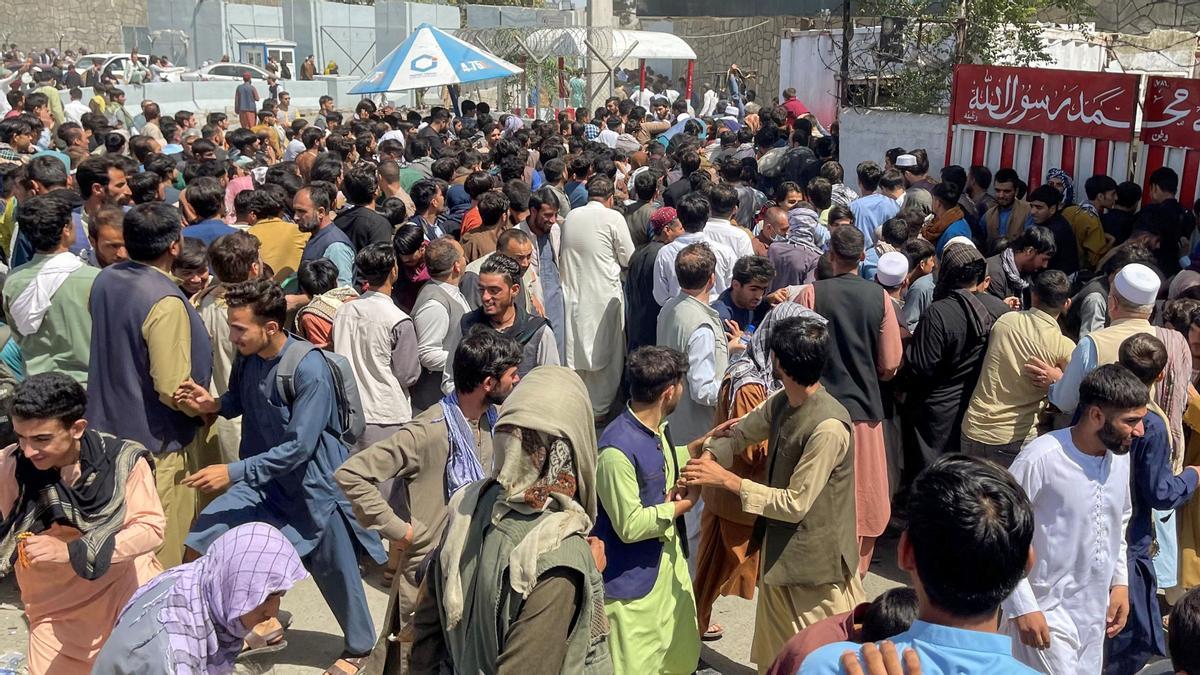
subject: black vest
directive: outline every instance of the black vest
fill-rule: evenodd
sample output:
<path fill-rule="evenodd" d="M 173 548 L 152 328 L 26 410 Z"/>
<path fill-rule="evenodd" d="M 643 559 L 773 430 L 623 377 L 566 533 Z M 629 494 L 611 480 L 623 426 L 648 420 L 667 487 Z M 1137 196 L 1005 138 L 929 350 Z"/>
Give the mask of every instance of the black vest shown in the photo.
<path fill-rule="evenodd" d="M 814 283 L 814 310 L 828 320 L 831 350 L 822 376 L 822 385 L 847 409 L 853 421 L 877 421 L 884 419 L 884 414 L 876 366 L 878 354 L 878 338 L 885 312 L 883 291 L 876 283 L 865 280 L 855 274 L 850 273 Z"/>

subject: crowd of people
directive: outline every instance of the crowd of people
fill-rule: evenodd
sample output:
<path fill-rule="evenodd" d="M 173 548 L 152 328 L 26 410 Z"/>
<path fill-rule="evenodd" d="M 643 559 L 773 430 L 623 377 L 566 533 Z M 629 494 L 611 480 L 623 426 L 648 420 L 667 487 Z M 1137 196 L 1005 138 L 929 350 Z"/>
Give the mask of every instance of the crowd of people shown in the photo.
<path fill-rule="evenodd" d="M 702 641 L 723 638 L 712 608 L 720 595 L 757 599 L 751 656 L 760 673 L 1137 673 L 1147 665 L 1200 675 L 1200 510 L 1190 501 L 1200 479 L 1200 235 L 1171 168 L 1151 172 L 1147 189 L 1098 174 L 1077 187 L 1066 171 L 1025 178 L 1010 168 L 948 166 L 933 177 L 925 150 L 896 147 L 847 171 L 838 161 L 838 125 L 823 134 L 791 89 L 769 106 L 727 98 L 698 111 L 685 96 L 659 96 L 670 83 L 530 122 L 465 99 L 421 114 L 363 100 L 344 115 L 328 97 L 314 118 L 294 114 L 283 90 L 261 92 L 247 78 L 234 95 L 239 125 L 222 113 L 165 115 L 149 100 L 135 120 L 103 83 L 77 121 L 56 115 L 45 91 L 13 89 L 0 131 L 0 245 L 5 261 L 0 388 L 11 446 L 0 454 L 0 573 L 15 573 L 28 619 L 31 674 L 230 672 L 237 658 L 283 649 L 291 620 L 283 594 L 310 574 L 344 634 L 344 651 L 327 673 L 526 672 L 690 673 L 698 668 Z M 900 533 L 896 559 L 911 585 L 869 599 L 863 583 L 887 529 Z M 385 616 L 370 615 L 362 575 L 378 564 L 391 591 Z"/>

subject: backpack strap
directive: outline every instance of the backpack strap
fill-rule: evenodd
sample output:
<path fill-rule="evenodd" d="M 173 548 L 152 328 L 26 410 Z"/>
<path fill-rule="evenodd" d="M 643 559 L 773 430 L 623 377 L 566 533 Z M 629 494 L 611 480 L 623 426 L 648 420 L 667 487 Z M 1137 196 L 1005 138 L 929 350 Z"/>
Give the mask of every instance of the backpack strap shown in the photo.
<path fill-rule="evenodd" d="M 294 376 L 299 364 L 308 353 L 317 349 L 314 345 L 304 340 L 294 339 L 294 343 L 286 348 L 283 353 L 276 371 L 276 389 L 285 405 L 289 406 L 294 402 L 295 396 Z"/>

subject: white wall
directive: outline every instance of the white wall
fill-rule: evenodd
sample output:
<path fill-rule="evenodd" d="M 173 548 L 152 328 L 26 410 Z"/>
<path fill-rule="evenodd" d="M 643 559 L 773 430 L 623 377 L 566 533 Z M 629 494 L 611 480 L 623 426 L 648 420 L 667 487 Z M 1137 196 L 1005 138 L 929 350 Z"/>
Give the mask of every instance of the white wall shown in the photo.
<path fill-rule="evenodd" d="M 928 154 L 930 165 L 930 174 L 936 176 L 944 166 L 948 124 L 947 116 L 905 113 L 873 109 L 856 110 L 852 109 L 842 109 L 840 119 L 840 161 L 845 171 L 847 183 L 856 188 L 855 169 L 859 162 L 866 160 L 874 161 L 883 167 L 885 150 L 898 146 L 908 150 L 924 148 Z"/>

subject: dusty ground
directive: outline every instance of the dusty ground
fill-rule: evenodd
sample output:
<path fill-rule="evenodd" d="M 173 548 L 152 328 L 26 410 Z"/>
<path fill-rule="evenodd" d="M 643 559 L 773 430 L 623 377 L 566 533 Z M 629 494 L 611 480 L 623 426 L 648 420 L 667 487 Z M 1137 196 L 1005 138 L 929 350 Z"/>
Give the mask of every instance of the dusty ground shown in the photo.
<path fill-rule="evenodd" d="M 294 614 L 294 623 L 288 634 L 289 646 L 284 650 L 240 665 L 237 672 L 244 675 L 263 674 L 294 675 L 320 673 L 336 659 L 342 648 L 342 636 L 337 624 L 312 581 L 308 579 L 297 586 L 284 598 L 283 607 Z M 701 670 L 729 675 L 746 675 L 756 672 L 749 659 L 754 620 L 754 602 L 735 598 L 721 598 L 716 605 L 713 619 L 725 627 L 725 638 L 703 645 Z M 10 577 L 0 582 L 0 655 L 14 651 L 24 653 L 26 646 L 26 628 L 14 580 Z M 882 541 L 879 557 L 865 583 L 868 595 L 873 596 L 906 580 L 894 567 L 895 539 Z M 386 608 L 387 598 L 376 569 L 364 581 L 369 603 L 378 624 Z"/>

